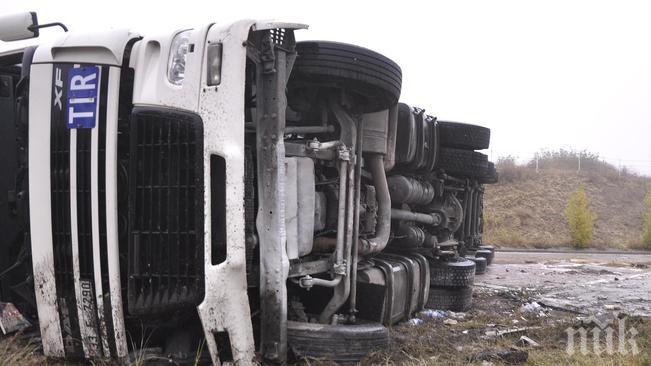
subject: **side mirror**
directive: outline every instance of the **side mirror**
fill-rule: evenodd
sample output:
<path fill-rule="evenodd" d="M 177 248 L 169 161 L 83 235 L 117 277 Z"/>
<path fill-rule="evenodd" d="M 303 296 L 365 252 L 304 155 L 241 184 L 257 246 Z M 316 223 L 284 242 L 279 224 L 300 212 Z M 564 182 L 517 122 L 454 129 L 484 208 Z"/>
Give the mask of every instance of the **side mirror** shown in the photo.
<path fill-rule="evenodd" d="M 7 42 L 12 41 L 23 40 L 33 38 L 39 36 L 39 29 L 49 27 L 57 26 L 62 28 L 65 32 L 69 31 L 63 23 L 57 22 L 38 25 L 37 16 L 35 12 L 26 12 L 24 13 L 14 14 L 10 15 L 0 16 L 0 40 Z"/>
<path fill-rule="evenodd" d="M 0 16 L 0 40 L 7 42 L 12 41 L 23 40 L 31 38 L 38 37 L 39 33 L 39 29 L 37 20 L 37 16 L 35 12 L 27 12 L 23 13 Z"/>

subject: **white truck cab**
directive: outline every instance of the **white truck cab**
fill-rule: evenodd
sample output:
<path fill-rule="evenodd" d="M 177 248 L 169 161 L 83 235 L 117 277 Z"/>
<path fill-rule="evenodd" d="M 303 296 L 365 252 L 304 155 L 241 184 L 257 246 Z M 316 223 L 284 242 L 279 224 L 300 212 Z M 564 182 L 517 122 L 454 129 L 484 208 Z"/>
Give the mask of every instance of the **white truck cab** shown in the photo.
<path fill-rule="evenodd" d="M 12 188 L 11 214 L 0 227 L 10 234 L 0 247 L 8 266 L 15 262 L 0 294 L 38 319 L 45 355 L 65 359 L 169 360 L 178 363 L 253 364 L 255 359 L 284 364 L 289 355 L 357 361 L 367 353 L 388 346 L 388 325 L 410 318 L 413 313 L 441 300 L 428 295 L 441 287 L 466 288 L 472 284 L 476 263 L 463 258 L 467 251 L 481 251 L 481 186 L 497 179 L 484 155 L 473 150 L 488 147 L 488 129 L 479 126 L 440 122 L 420 109 L 399 103 L 402 72 L 394 61 L 366 48 L 333 42 L 295 42 L 294 33 L 307 25 L 269 21 L 242 20 L 231 24 L 211 24 L 155 36 L 141 35 L 124 30 L 95 33 L 64 32 L 57 41 L 0 54 L 0 76 L 7 84 L 6 106 L 0 103 L 3 129 L 7 130 L 11 180 L 1 184 Z M 0 27 L 0 40 L 9 41 L 38 36 L 39 29 L 62 23 L 39 25 L 34 13 L 6 16 Z M 458 306 L 469 307 L 469 299 L 459 298 Z M 449 273 L 462 272 L 451 282 Z"/>

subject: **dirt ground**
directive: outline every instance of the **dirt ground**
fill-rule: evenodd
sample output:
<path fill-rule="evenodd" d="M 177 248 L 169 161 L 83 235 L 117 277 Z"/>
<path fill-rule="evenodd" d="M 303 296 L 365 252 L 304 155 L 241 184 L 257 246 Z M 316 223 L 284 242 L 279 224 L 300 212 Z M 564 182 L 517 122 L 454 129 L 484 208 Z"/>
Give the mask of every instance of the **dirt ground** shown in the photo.
<path fill-rule="evenodd" d="M 465 313 L 447 313 L 440 319 L 424 318 L 422 324 L 416 326 L 405 323 L 390 328 L 392 340 L 389 349 L 370 355 L 362 361 L 361 365 L 491 365 L 514 364 L 541 365 L 651 365 L 651 255 L 600 253 L 528 253 L 497 252 L 495 261 L 485 274 L 476 277 L 472 309 Z M 42 355 L 38 343 L 27 335 L 2 338 L 0 342 L 0 365 L 58 365 L 63 364 L 46 360 Z M 604 333 L 613 328 L 615 352 L 604 351 L 607 344 L 605 336 L 598 338 L 596 353 L 594 346 L 595 324 Z M 587 352 L 580 352 L 579 331 L 582 327 L 588 333 Z M 568 355 L 568 328 L 575 336 L 575 352 Z M 302 360 L 299 365 L 331 365 L 334 363 L 322 360 Z M 524 335 L 538 344 L 533 345 L 520 339 Z M 619 342 L 622 338 L 619 333 L 624 333 L 624 348 Z"/>

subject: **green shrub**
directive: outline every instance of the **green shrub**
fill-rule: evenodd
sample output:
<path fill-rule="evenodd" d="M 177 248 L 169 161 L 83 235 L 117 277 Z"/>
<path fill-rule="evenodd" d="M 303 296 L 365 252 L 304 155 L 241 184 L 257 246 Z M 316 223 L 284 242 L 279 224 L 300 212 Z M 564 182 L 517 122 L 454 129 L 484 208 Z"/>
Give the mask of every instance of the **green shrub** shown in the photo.
<path fill-rule="evenodd" d="M 570 194 L 568 204 L 566 210 L 566 216 L 571 238 L 572 245 L 577 248 L 586 248 L 592 240 L 595 216 L 589 207 L 589 201 L 582 183 L 580 184 L 576 191 Z"/>
<path fill-rule="evenodd" d="M 642 242 L 646 248 L 651 249 L 651 184 L 647 188 L 647 192 L 645 198 L 644 228 L 643 233 Z"/>

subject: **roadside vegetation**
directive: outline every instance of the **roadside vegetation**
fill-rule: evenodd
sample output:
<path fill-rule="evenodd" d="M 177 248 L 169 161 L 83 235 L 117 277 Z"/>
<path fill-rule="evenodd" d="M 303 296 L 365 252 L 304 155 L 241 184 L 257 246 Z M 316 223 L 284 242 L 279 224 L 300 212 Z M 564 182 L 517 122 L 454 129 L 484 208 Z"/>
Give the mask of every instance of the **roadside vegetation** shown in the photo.
<path fill-rule="evenodd" d="M 577 190 L 570 194 L 568 204 L 566 210 L 566 216 L 572 245 L 576 248 L 585 248 L 589 246 L 593 238 L 594 223 L 595 217 L 589 206 L 589 200 L 585 192 L 585 189 L 582 183 L 578 186 Z"/>
<path fill-rule="evenodd" d="M 651 249 L 651 183 L 647 187 L 647 191 L 644 202 L 645 202 L 644 226 L 644 230 L 642 240 L 643 245 L 648 249 Z"/>
<path fill-rule="evenodd" d="M 510 156 L 499 158 L 496 163 L 499 179 L 498 184 L 485 186 L 484 215 L 484 242 L 500 246 L 541 248 L 554 247 L 571 247 L 574 242 L 566 213 L 572 194 L 581 185 L 593 215 L 592 236 L 587 245 L 594 248 L 651 249 L 651 232 L 651 199 L 647 194 L 651 178 L 637 175 L 624 168 L 620 169 L 600 159 L 598 155 L 583 151 L 558 150 L 538 153 L 537 164 L 535 159 L 523 163 Z M 581 171 L 577 170 L 579 156 L 581 160 Z"/>

